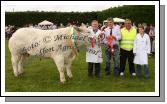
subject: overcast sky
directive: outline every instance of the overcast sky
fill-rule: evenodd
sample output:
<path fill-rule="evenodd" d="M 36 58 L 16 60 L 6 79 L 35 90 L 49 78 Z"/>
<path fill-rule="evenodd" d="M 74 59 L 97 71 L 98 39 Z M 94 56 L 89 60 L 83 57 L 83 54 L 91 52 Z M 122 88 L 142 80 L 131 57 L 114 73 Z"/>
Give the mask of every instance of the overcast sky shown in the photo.
<path fill-rule="evenodd" d="M 5 7 L 5 11 L 12 11 L 10 12 L 15 11 L 13 12 L 20 11 L 38 11 L 36 10 L 41 11 L 55 11 L 64 12 L 68 12 L 75 11 L 73 12 L 79 11 L 79 12 L 94 11 L 99 11 L 110 8 L 111 7 L 117 7 L 122 5 L 115 5 L 107 4 L 109 5 L 105 4 L 107 5 L 8 5 Z"/>

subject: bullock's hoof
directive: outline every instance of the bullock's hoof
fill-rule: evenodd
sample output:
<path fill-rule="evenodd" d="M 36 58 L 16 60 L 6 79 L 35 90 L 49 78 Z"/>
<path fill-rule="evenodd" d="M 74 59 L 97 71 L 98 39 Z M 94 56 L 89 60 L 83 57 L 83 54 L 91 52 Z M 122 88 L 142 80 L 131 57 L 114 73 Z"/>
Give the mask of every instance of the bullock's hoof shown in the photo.
<path fill-rule="evenodd" d="M 74 77 L 69 77 L 70 76 L 66 77 L 69 79 L 67 80 L 70 80 Z"/>
<path fill-rule="evenodd" d="M 19 72 L 18 74 L 19 76 L 23 75 L 23 72 Z"/>
<path fill-rule="evenodd" d="M 20 76 L 18 75 L 13 75 L 17 78 Z"/>
<path fill-rule="evenodd" d="M 18 73 L 14 73 L 14 76 L 17 77 L 20 75 Z"/>
<path fill-rule="evenodd" d="M 17 79 L 18 78 L 22 77 L 24 73 L 22 72 L 23 73 L 18 73 L 14 75 Z"/>
<path fill-rule="evenodd" d="M 62 85 L 66 84 L 65 83 L 65 81 L 59 83 Z"/>
<path fill-rule="evenodd" d="M 61 85 L 62 84 L 65 84 L 66 80 L 64 79 L 65 80 L 60 80 Z"/>

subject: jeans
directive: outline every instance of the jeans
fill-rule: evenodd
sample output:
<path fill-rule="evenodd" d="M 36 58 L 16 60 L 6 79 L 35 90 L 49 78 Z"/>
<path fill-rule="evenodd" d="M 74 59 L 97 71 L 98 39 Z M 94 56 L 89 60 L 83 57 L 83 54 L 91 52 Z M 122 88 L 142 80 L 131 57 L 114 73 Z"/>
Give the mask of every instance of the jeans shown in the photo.
<path fill-rule="evenodd" d="M 146 79 L 149 79 L 150 75 L 149 73 L 149 69 L 148 65 L 144 65 L 144 74 Z M 141 72 L 142 74 L 141 69 L 142 65 L 137 65 L 136 73 L 139 78 L 141 78 Z"/>
<path fill-rule="evenodd" d="M 115 49 L 114 47 L 113 59 L 114 63 L 114 75 L 119 75 L 119 67 L 118 62 L 119 52 L 118 54 L 119 50 L 118 45 Z M 110 73 L 110 68 L 111 54 L 112 56 L 111 49 L 107 47 L 106 47 L 106 52 L 105 50 L 106 56 L 106 68 L 105 69 L 106 75 L 109 75 Z"/>

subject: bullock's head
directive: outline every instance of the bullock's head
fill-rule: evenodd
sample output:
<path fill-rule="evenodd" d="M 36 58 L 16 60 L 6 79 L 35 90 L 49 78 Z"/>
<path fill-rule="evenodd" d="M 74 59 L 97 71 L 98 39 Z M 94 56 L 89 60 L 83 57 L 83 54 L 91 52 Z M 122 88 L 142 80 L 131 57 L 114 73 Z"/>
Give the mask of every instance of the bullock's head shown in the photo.
<path fill-rule="evenodd" d="M 87 28 L 86 25 L 82 24 L 80 27 L 74 26 L 73 26 L 79 36 L 80 35 L 89 36 L 91 33 L 90 29 Z"/>
<path fill-rule="evenodd" d="M 83 44 L 87 44 L 89 41 L 90 35 L 91 37 L 91 33 L 90 29 L 89 29 L 84 25 L 79 26 L 81 27 L 73 26 L 74 31 L 76 32 L 76 36 L 77 38 L 76 39 L 77 43 L 79 46 Z"/>

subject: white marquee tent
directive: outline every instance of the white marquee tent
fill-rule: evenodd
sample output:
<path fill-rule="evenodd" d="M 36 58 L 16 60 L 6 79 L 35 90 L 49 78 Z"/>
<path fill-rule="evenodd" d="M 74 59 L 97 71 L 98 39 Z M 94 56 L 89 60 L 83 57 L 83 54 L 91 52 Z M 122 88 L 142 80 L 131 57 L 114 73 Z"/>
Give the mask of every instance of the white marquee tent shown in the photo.
<path fill-rule="evenodd" d="M 120 18 L 116 18 L 118 17 L 114 18 L 113 17 L 114 22 L 125 22 L 125 20 Z"/>
<path fill-rule="evenodd" d="M 44 25 L 53 25 L 53 23 L 46 20 L 43 21 L 39 23 L 37 24 L 41 26 Z"/>
<path fill-rule="evenodd" d="M 115 17 L 114 19 L 113 17 L 114 22 L 116 22 L 120 23 L 125 22 L 125 19 L 123 19 Z M 108 20 L 105 20 L 104 19 L 103 24 L 108 22 L 106 21 Z"/>

